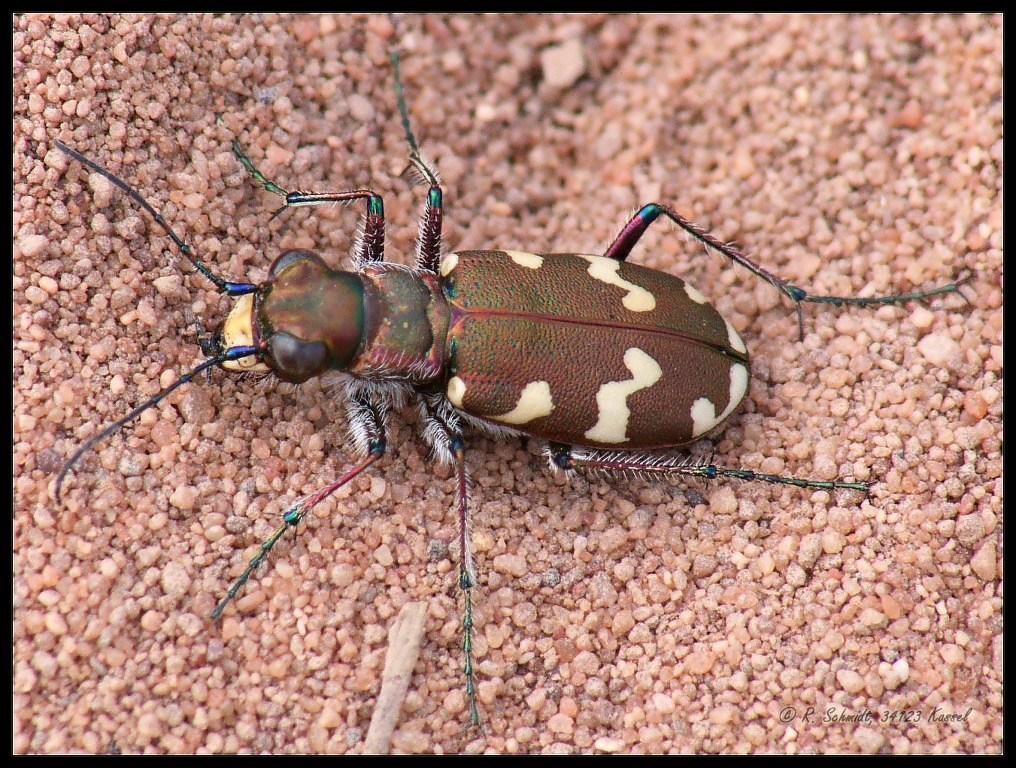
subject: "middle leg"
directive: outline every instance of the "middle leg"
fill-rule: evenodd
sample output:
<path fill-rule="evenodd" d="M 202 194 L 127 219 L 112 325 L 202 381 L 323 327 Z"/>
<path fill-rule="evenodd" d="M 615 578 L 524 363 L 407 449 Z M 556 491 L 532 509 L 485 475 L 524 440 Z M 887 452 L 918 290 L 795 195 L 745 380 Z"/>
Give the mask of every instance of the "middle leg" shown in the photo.
<path fill-rule="evenodd" d="M 476 575 L 472 549 L 468 502 L 468 480 L 464 458 L 464 444 L 459 416 L 449 401 L 441 394 L 424 394 L 421 400 L 421 411 L 425 422 L 424 437 L 439 460 L 452 463 L 455 468 L 459 542 L 459 585 L 464 597 L 464 605 L 462 622 L 463 640 L 464 670 L 471 725 L 479 726 L 479 718 L 473 662 L 473 628 L 472 591 L 476 584 Z"/>
<path fill-rule="evenodd" d="M 393 50 L 390 55 L 393 66 L 397 103 L 410 152 L 410 167 L 417 174 L 419 182 L 429 185 L 424 211 L 419 224 L 417 247 L 417 266 L 433 273 L 437 273 L 441 256 L 441 238 L 443 207 L 443 197 L 438 174 L 433 165 L 424 159 L 411 128 L 400 71 L 398 52 Z"/>

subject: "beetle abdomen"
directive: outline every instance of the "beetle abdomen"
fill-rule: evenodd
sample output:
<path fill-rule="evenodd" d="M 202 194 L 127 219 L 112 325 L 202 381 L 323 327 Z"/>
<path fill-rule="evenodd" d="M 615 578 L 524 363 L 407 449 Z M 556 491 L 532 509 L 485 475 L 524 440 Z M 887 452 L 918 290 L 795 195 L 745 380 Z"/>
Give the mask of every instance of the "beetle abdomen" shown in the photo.
<path fill-rule="evenodd" d="M 604 257 L 569 254 L 536 255 L 510 251 L 472 251 L 446 255 L 440 268 L 451 311 L 447 396 L 456 406 L 473 416 L 549 440 L 573 444 L 629 449 L 674 446 L 694 440 L 724 420 L 746 394 L 749 376 L 747 352 L 738 334 L 695 289 L 674 276 Z"/>

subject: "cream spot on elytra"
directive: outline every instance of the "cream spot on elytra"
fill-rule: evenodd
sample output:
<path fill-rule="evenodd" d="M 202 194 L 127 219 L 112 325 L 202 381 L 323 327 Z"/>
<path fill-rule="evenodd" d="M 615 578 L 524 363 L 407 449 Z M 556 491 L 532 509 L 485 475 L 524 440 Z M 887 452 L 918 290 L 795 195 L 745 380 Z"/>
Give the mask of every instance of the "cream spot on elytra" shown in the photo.
<path fill-rule="evenodd" d="M 622 304 L 629 310 L 635 312 L 644 312 L 653 310 L 656 306 L 656 300 L 652 293 L 646 289 L 627 281 L 620 277 L 619 272 L 622 262 L 606 257 L 580 254 L 579 257 L 589 262 L 588 274 L 594 278 L 605 283 L 619 287 L 628 292 L 622 300 Z"/>
<path fill-rule="evenodd" d="M 504 414 L 490 416 L 489 418 L 508 424 L 524 424 L 541 417 L 549 415 L 554 408 L 549 383 L 545 381 L 531 382 L 524 387 L 515 408 Z"/>
<path fill-rule="evenodd" d="M 447 386 L 446 394 L 450 402 L 458 408 L 463 408 L 463 399 L 465 394 L 466 388 L 465 382 L 458 376 L 454 376 L 449 379 Z"/>
<path fill-rule="evenodd" d="M 662 369 L 658 363 L 643 350 L 634 347 L 628 349 L 623 356 L 624 363 L 633 376 L 629 380 L 609 382 L 600 386 L 596 396 L 598 411 L 598 419 L 595 425 L 583 434 L 587 439 L 603 443 L 628 442 L 627 429 L 631 413 L 627 405 L 628 397 L 638 391 L 653 386 L 663 375 Z"/>
<path fill-rule="evenodd" d="M 544 259 L 538 255 L 525 252 L 510 250 L 503 251 L 510 257 L 513 262 L 521 266 L 534 270 L 538 269 L 542 266 Z"/>
<path fill-rule="evenodd" d="M 451 253 L 445 254 L 440 263 L 439 269 L 440 275 L 446 277 L 452 271 L 454 270 L 458 263 L 458 254 L 452 251 Z"/>
<path fill-rule="evenodd" d="M 685 291 L 689 298 L 696 303 L 700 304 L 704 304 L 708 303 L 706 297 L 699 291 L 688 283 L 684 284 Z"/>
<path fill-rule="evenodd" d="M 747 393 L 749 376 L 747 368 L 739 363 L 733 363 L 730 368 L 730 381 L 728 406 L 717 417 L 715 404 L 705 397 L 701 397 L 693 403 L 690 413 L 693 423 L 693 437 L 698 437 L 712 429 L 728 417 Z"/>
<path fill-rule="evenodd" d="M 734 327 L 726 320 L 724 320 L 727 329 L 730 347 L 741 354 L 747 354 L 746 346 Z"/>

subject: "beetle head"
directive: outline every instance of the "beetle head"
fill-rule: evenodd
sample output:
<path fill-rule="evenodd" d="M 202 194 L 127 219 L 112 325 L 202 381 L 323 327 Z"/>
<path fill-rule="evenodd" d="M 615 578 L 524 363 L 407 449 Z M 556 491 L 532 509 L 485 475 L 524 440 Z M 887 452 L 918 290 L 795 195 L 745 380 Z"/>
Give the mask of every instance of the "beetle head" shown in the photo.
<path fill-rule="evenodd" d="M 232 347 L 255 346 L 261 350 L 258 355 L 223 362 L 222 367 L 233 372 L 271 372 L 287 382 L 300 383 L 331 370 L 344 370 L 353 358 L 362 341 L 364 325 L 363 286 L 357 274 L 331 270 L 317 254 L 304 250 L 290 250 L 281 254 L 272 265 L 268 280 L 253 293 L 240 296 L 207 347 L 202 347 L 206 354 L 218 354 Z"/>

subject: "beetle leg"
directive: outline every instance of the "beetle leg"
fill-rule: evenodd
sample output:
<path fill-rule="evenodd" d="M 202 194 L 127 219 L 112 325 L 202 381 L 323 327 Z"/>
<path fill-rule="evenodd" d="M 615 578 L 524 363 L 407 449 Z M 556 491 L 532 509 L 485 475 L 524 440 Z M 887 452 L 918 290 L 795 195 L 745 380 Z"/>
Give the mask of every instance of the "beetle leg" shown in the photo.
<path fill-rule="evenodd" d="M 472 632 L 473 626 L 472 603 L 472 590 L 476 583 L 475 569 L 472 555 L 471 538 L 471 529 L 468 510 L 468 482 L 464 457 L 464 444 L 460 434 L 451 438 L 451 445 L 454 456 L 457 482 L 457 502 L 459 517 L 460 558 L 459 573 L 459 584 L 464 596 L 464 605 L 462 625 L 463 632 L 464 673 L 466 680 L 466 692 L 469 703 L 471 724 L 479 726 L 479 716 L 476 699 L 475 675 L 473 665 Z"/>
<path fill-rule="evenodd" d="M 842 489 L 860 491 L 867 494 L 871 484 L 864 482 L 829 481 L 802 479 L 755 472 L 747 469 L 720 467 L 690 455 L 670 453 L 656 454 L 652 453 L 579 448 L 559 443 L 550 443 L 546 451 L 552 469 L 581 470 L 613 476 L 632 476 L 648 478 L 671 477 L 680 475 L 712 479 L 723 477 L 781 485 L 830 490 Z"/>
<path fill-rule="evenodd" d="M 630 254 L 632 249 L 641 238 L 650 225 L 660 214 L 659 206 L 655 204 L 649 204 L 641 208 L 629 221 L 618 235 L 604 254 L 605 257 L 612 258 L 618 261 L 625 261 Z"/>
<path fill-rule="evenodd" d="M 459 570 L 459 585 L 464 597 L 464 607 L 462 623 L 463 637 L 464 671 L 471 723 L 475 726 L 479 726 L 479 714 L 476 699 L 475 673 L 473 665 L 473 637 L 472 590 L 476 583 L 476 573 L 472 550 L 468 500 L 468 479 L 464 456 L 464 445 L 458 413 L 444 395 L 426 392 L 421 399 L 421 410 L 425 421 L 424 438 L 429 443 L 440 461 L 453 463 L 456 472 L 459 543 L 460 547 Z"/>
<path fill-rule="evenodd" d="M 296 527 L 311 509 L 341 487 L 348 483 L 381 458 L 387 449 L 386 426 L 390 411 L 390 402 L 369 392 L 360 392 L 350 402 L 350 424 L 357 423 L 365 438 L 367 456 L 353 468 L 328 485 L 301 499 L 289 507 L 283 515 L 283 524 L 267 539 L 263 542 L 242 573 L 233 583 L 211 613 L 211 618 L 218 620 L 226 606 L 238 593 L 258 567 L 265 561 L 272 549 L 287 529 Z"/>
<path fill-rule="evenodd" d="M 410 150 L 410 167 L 418 177 L 418 181 L 429 186 L 424 212 L 420 220 L 417 247 L 417 266 L 436 274 L 441 256 L 442 191 L 438 174 L 432 163 L 425 160 L 421 153 L 411 128 L 400 70 L 400 60 L 397 50 L 391 50 L 390 57 L 393 67 L 397 103 L 403 127 Z"/>
<path fill-rule="evenodd" d="M 417 247 L 417 267 L 436 273 L 441 257 L 442 199 L 441 187 L 435 184 L 429 187 L 424 210 L 420 220 Z"/>
<path fill-rule="evenodd" d="M 798 317 L 800 339 L 804 337 L 801 304 L 805 302 L 827 304 L 839 307 L 844 305 L 863 306 L 898 304 L 922 300 L 938 294 L 957 293 L 966 300 L 966 296 L 958 289 L 968 278 L 927 290 L 873 297 L 853 297 L 812 295 L 763 268 L 734 246 L 719 240 L 669 207 L 656 203 L 651 203 L 642 207 L 625 226 L 604 254 L 607 257 L 622 261 L 627 259 L 632 249 L 652 223 L 663 215 L 708 248 L 712 248 L 772 285 L 794 303 Z"/>
<path fill-rule="evenodd" d="M 337 203 L 347 203 L 359 200 L 367 200 L 367 211 L 354 247 L 354 262 L 358 268 L 367 263 L 383 261 L 385 233 L 385 223 L 383 201 L 379 195 L 368 189 L 362 189 L 328 192 L 288 191 L 266 178 L 255 166 L 243 151 L 238 142 L 234 141 L 231 146 L 235 156 L 252 178 L 267 191 L 284 198 L 285 203 L 272 214 L 272 220 L 289 208 Z"/>

